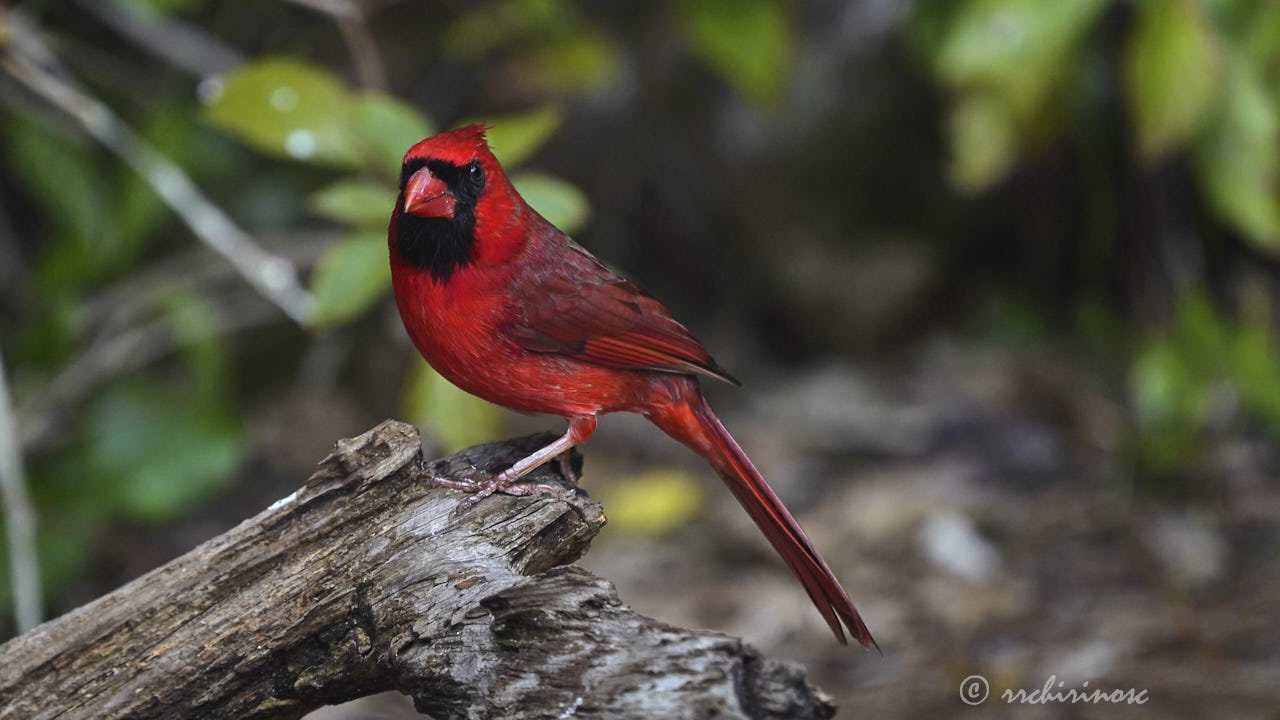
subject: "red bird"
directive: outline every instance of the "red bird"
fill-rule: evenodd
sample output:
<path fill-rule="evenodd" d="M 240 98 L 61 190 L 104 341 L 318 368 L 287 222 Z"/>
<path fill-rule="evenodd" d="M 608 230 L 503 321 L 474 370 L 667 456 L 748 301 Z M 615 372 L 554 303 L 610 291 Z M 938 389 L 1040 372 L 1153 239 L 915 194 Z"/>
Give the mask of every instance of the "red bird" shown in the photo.
<path fill-rule="evenodd" d="M 389 250 L 395 297 L 408 334 L 425 359 L 444 377 L 474 395 L 518 411 L 557 414 L 569 421 L 565 435 L 486 482 L 460 484 L 475 494 L 459 505 L 459 513 L 495 491 L 523 495 L 537 490 L 519 481 L 526 473 L 558 456 L 566 467 L 569 450 L 593 434 L 600 414 L 622 411 L 637 412 L 708 460 L 794 573 L 838 639 L 846 643 L 842 622 L 864 647 L 875 643 L 850 599 L 791 514 L 718 419 L 702 395 L 698 375 L 738 384 L 658 301 L 609 269 L 532 209 L 515 190 L 487 145 L 483 127 L 473 125 L 428 138 L 414 145 L 404 157 L 398 199 L 389 226 Z"/>

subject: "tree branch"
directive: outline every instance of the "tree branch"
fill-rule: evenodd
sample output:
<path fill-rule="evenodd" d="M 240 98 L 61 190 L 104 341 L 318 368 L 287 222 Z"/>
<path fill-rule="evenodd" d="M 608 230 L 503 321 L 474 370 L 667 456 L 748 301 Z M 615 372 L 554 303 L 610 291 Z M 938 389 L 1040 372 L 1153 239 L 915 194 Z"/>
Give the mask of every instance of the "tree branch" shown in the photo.
<path fill-rule="evenodd" d="M 200 28 L 172 15 L 143 13 L 128 3 L 104 2 L 97 0 L 76 0 L 76 7 L 94 16 L 146 52 L 198 78 L 229 72 L 244 62 L 245 58 L 239 51 L 205 32 Z"/>
<path fill-rule="evenodd" d="M 36 548 L 36 515 L 26 490 L 18 432 L 7 386 L 2 355 L 0 358 L 0 505 L 3 509 L 14 601 L 16 627 L 19 633 L 30 629 L 40 622 L 42 614 L 42 601 L 38 558 Z"/>
<path fill-rule="evenodd" d="M 347 46 L 361 84 L 365 88 L 385 91 L 387 87 L 387 80 L 376 42 L 370 32 L 364 12 L 358 4 L 352 0 L 289 0 L 293 3 L 331 16 L 337 25 Z"/>
<path fill-rule="evenodd" d="M 105 597 L 0 646 L 0 718 L 57 717 L 134 718 L 297 718 L 313 708 L 392 689 L 412 695 L 417 708 L 437 718 L 830 717 L 835 709 L 793 666 L 761 658 L 755 650 L 728 636 L 676 629 L 639 615 L 621 602 L 610 584 L 576 567 L 559 567 L 580 557 L 605 521 L 599 505 L 567 486 L 558 498 L 491 497 L 460 519 L 450 515 L 460 497 L 427 481 L 430 476 L 473 479 L 493 472 L 548 441 L 547 435 L 483 446 L 428 464 L 421 461 L 418 435 L 411 426 L 389 421 L 355 439 L 341 441 L 302 488 L 241 525 Z M 557 484 L 551 469 L 542 468 L 534 479 Z"/>

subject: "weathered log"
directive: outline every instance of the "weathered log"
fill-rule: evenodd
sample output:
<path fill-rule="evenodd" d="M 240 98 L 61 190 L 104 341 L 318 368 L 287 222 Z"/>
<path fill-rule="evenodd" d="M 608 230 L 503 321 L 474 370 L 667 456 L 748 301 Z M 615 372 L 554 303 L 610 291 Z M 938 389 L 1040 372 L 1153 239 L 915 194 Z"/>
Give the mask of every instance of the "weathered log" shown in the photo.
<path fill-rule="evenodd" d="M 792 665 L 765 659 L 734 637 L 672 628 L 639 615 L 621 602 L 610 584 L 577 567 L 560 567 L 580 557 L 605 521 L 600 506 L 544 468 L 534 479 L 564 488 L 556 498 L 491 497 L 460 518 L 450 514 L 461 496 L 425 481 L 430 476 L 475 480 L 547 442 L 540 436 L 481 446 L 429 464 L 421 460 L 418 433 L 408 425 L 388 421 L 357 438 L 341 441 L 302 488 L 241 525 L 110 594 L 0 646 L 0 718 L 296 718 L 317 707 L 392 689 L 411 695 L 418 710 L 437 718 L 830 717 L 835 709 Z"/>

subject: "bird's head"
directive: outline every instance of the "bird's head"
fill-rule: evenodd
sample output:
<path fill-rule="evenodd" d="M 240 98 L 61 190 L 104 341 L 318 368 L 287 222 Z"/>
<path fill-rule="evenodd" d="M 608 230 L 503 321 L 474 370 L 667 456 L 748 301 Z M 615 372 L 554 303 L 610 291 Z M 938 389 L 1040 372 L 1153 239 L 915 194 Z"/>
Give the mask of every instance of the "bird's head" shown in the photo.
<path fill-rule="evenodd" d="M 404 158 L 400 181 L 400 190 L 390 229 L 392 250 L 405 264 L 431 273 L 436 280 L 444 281 L 457 269 L 479 260 L 495 260 L 512 251 L 519 240 L 520 220 L 525 205 L 507 179 L 500 164 L 488 147 L 483 125 L 471 125 L 423 139 L 408 150 Z"/>

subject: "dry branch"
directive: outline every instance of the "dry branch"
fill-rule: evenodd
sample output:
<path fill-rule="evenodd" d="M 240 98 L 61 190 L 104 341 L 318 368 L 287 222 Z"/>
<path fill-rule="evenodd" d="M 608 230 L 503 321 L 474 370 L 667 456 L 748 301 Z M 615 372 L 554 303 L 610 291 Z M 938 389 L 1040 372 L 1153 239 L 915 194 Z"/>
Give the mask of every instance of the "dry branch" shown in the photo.
<path fill-rule="evenodd" d="M 36 515 L 27 491 L 16 419 L 11 406 L 3 358 L 0 354 L 0 508 L 3 512 L 15 613 L 15 625 L 21 633 L 33 627 L 41 620 L 41 595 L 36 546 Z"/>
<path fill-rule="evenodd" d="M 713 717 L 826 718 L 835 711 L 825 696 L 809 687 L 797 667 L 761 658 L 755 650 L 728 636 L 672 628 L 639 615 L 621 602 L 610 584 L 576 567 L 560 567 L 580 557 L 605 521 L 599 505 L 569 487 L 556 499 L 494 496 L 460 518 L 450 517 L 460 495 L 424 481 L 430 475 L 472 479 L 507 464 L 548 440 L 539 436 L 475 448 L 429 465 L 421 460 L 418 434 L 410 425 L 387 422 L 357 438 L 341 441 L 302 488 L 246 522 L 117 591 L 0 646 L 0 718 L 296 718 L 314 708 L 392 689 L 411 695 L 418 709 L 437 718 L 694 718 Z M 543 469 L 538 481 L 556 483 L 557 476 Z"/>

